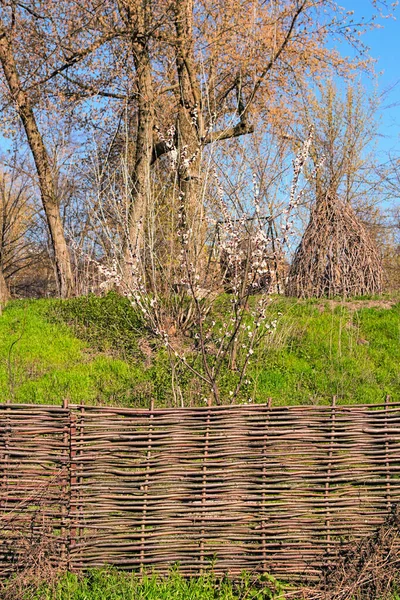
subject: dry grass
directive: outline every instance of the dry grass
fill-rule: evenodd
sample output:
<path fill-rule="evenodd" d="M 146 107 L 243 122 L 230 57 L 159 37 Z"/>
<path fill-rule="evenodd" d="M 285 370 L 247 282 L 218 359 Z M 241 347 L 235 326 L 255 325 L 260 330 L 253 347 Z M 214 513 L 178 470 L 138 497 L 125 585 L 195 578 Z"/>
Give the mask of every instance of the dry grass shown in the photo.
<path fill-rule="evenodd" d="M 388 600 L 393 597 L 393 586 L 399 579 L 400 554 L 399 550 L 400 532 L 400 511 L 399 506 L 395 504 L 384 523 L 371 535 L 345 548 L 340 554 L 337 560 L 324 570 L 319 584 L 314 588 L 304 588 L 292 594 L 288 593 L 287 598 L 292 598 L 308 600 Z"/>
<path fill-rule="evenodd" d="M 61 488 L 65 470 L 61 470 L 46 482 L 38 487 L 34 494 L 30 494 L 14 507 L 0 515 L 0 531 L 1 551 L 9 560 L 8 572 L 0 570 L 0 599 L 5 600 L 20 600 L 26 597 L 45 581 L 49 587 L 55 584 L 59 576 L 66 568 L 65 558 L 62 551 L 63 546 L 55 532 L 53 519 L 49 513 L 49 506 L 54 502 L 53 493 L 54 487 Z M 3 575 L 11 575 L 6 580 Z M 18 489 L 14 489 L 14 493 L 18 493 Z M 22 485 L 20 492 L 24 490 Z"/>

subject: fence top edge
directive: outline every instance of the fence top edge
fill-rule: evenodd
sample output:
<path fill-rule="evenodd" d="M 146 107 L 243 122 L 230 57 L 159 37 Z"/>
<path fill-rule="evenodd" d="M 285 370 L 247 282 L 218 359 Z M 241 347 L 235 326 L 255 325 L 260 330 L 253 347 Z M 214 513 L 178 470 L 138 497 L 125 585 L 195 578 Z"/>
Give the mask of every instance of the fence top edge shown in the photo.
<path fill-rule="evenodd" d="M 389 403 L 369 404 L 346 404 L 302 405 L 277 405 L 277 406 L 259 403 L 253 404 L 190 407 L 152 408 L 142 408 L 111 406 L 100 406 L 81 404 L 70 404 L 65 408 L 58 405 L 33 404 L 23 403 L 0 403 L 0 411 L 9 412 L 25 411 L 40 412 L 55 412 L 61 415 L 66 414 L 71 410 L 84 410 L 88 412 L 114 413 L 138 415 L 161 414 L 176 414 L 201 413 L 205 414 L 210 413 L 218 413 L 241 412 L 246 413 L 271 411 L 275 413 L 287 413 L 292 411 L 311 412 L 330 412 L 333 410 L 340 412 L 366 411 L 370 412 L 385 411 L 394 411 L 400 409 L 400 402 L 390 401 Z"/>
<path fill-rule="evenodd" d="M 5 411 L 14 410 L 23 410 L 28 409 L 34 411 L 51 411 L 55 412 L 64 413 L 68 412 L 68 408 L 63 408 L 63 406 L 59 405 L 36 404 L 34 403 L 31 404 L 27 403 L 12 403 L 0 402 L 0 410 L 7 410 Z"/>
<path fill-rule="evenodd" d="M 178 407 L 142 408 L 110 406 L 98 406 L 79 404 L 70 404 L 69 407 L 74 410 L 84 409 L 93 412 L 115 412 L 146 415 L 154 413 L 161 414 L 168 414 L 175 413 L 182 414 L 194 412 L 204 413 L 213 412 L 262 412 L 267 411 L 280 412 L 285 412 L 297 410 L 306 412 L 319 411 L 334 411 L 373 410 L 395 410 L 400 408 L 400 402 L 396 402 L 373 404 L 349 404 L 343 405 L 339 404 L 311 405 L 269 405 L 265 403 L 211 406 L 187 407 Z"/>

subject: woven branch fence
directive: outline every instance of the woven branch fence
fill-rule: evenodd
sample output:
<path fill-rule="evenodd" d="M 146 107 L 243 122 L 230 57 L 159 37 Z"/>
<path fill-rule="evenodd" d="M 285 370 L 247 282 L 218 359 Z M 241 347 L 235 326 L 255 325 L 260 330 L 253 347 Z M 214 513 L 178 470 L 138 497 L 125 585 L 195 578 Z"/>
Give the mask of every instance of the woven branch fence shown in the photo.
<path fill-rule="evenodd" d="M 215 572 L 234 575 L 244 571 L 267 571 L 281 578 L 316 578 L 327 561 L 333 561 L 341 544 L 371 533 L 381 524 L 394 503 L 400 502 L 400 404 L 341 406 L 270 407 L 265 405 L 149 410 L 78 406 L 0 405 L 0 575 L 4 576 L 46 542 L 51 559 L 74 570 L 110 564 L 129 569 L 165 572 L 176 562 L 184 574 L 199 574 L 212 564 Z"/>

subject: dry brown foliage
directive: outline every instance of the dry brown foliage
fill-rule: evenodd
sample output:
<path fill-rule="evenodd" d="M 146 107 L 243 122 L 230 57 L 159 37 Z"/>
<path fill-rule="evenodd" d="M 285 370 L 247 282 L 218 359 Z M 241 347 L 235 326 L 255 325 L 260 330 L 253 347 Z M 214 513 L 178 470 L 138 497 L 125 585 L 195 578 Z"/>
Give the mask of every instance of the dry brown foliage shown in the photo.
<path fill-rule="evenodd" d="M 394 504 L 391 512 L 381 526 L 371 535 L 346 547 L 340 552 L 337 560 L 324 571 L 320 583 L 314 588 L 304 588 L 292 595 L 290 593 L 287 597 L 308 600 L 387 600 L 392 597 L 393 586 L 399 579 L 400 556 L 399 549 L 400 525 L 400 509 L 398 505 Z"/>
<path fill-rule="evenodd" d="M 0 517 L 0 528 L 1 554 L 6 557 L 9 564 L 7 572 L 0 570 L 0 599 L 5 600 L 20 600 L 29 596 L 30 590 L 34 590 L 44 582 L 49 585 L 55 583 L 59 575 L 66 567 L 66 562 L 63 556 L 63 546 L 54 529 L 54 520 L 49 508 L 54 501 L 53 490 L 54 486 L 61 487 L 63 479 L 64 470 L 43 485 L 38 487 L 37 492 L 21 501 L 14 509 L 3 513 Z M 5 574 L 8 578 L 2 578 Z"/>

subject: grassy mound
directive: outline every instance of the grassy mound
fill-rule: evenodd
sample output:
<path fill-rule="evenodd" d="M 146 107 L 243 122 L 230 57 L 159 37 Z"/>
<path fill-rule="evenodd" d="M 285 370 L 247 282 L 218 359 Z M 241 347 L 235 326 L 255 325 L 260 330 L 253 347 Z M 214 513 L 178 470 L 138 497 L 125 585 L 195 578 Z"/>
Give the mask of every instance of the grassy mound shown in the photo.
<path fill-rule="evenodd" d="M 63 301 L 51 300 L 10 302 L 0 319 L 0 402 L 59 403 L 66 397 L 72 402 L 95 403 L 147 407 L 152 396 L 160 407 L 174 405 L 171 367 L 166 351 L 147 331 L 127 299 L 111 294 L 101 299 L 94 296 Z M 300 301 L 277 297 L 268 309 L 267 320 L 278 319 L 277 327 L 253 354 L 240 401 L 265 402 L 270 395 L 275 405 L 317 403 L 327 403 L 335 393 L 340 403 L 374 403 L 382 401 L 387 393 L 397 400 L 400 396 L 400 305 L 391 299 L 375 299 L 340 302 L 321 300 Z M 178 373 L 187 404 L 203 404 L 204 391 L 191 373 L 182 371 Z M 226 368 L 219 379 L 224 398 L 229 400 L 229 391 L 234 386 L 236 374 Z M 223 321 L 223 297 L 213 318 Z M 197 361 L 194 351 L 190 359 Z"/>
<path fill-rule="evenodd" d="M 389 305 L 384 302 L 344 302 L 318 301 L 286 302 L 280 301 L 278 305 L 284 314 L 274 338 L 262 349 L 257 357 L 257 365 L 252 371 L 253 377 L 257 380 L 258 398 L 266 395 L 274 397 L 274 403 L 289 404 L 319 403 L 329 401 L 334 394 L 340 403 L 374 403 L 382 401 L 387 394 L 400 399 L 400 371 L 398 367 L 400 359 L 400 304 Z"/>
<path fill-rule="evenodd" d="M 52 301 L 16 301 L 9 304 L 0 319 L 0 402 L 6 402 L 60 404 L 64 397 L 73 402 L 116 404 L 123 398 L 125 402 L 129 402 L 129 391 L 133 389 L 140 376 L 126 361 L 98 350 L 93 350 L 89 343 L 77 338 L 67 325 L 51 322 L 47 315 L 52 306 Z"/>

